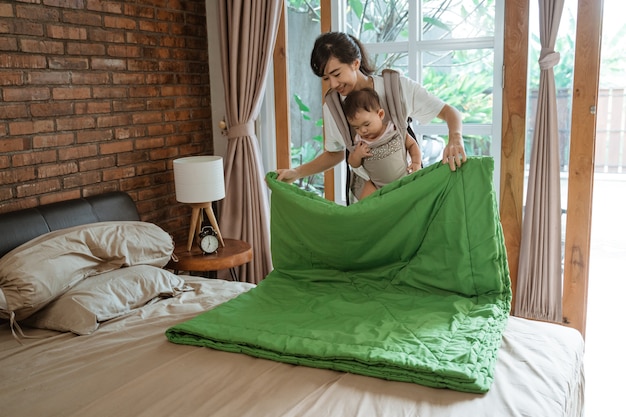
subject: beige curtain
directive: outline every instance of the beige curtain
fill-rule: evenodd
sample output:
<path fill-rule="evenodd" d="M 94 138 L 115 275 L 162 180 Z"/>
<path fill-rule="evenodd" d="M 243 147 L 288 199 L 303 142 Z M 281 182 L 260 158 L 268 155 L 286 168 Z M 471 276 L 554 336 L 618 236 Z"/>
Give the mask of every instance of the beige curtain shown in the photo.
<path fill-rule="evenodd" d="M 565 0 L 539 0 L 539 13 L 541 52 L 539 62 L 541 68 L 535 128 L 533 138 L 527 194 L 523 220 L 515 314 L 520 316 L 558 322 L 562 321 L 561 233 L 560 169 L 556 91 L 553 68 L 560 60 L 560 53 L 553 51 Z"/>
<path fill-rule="evenodd" d="M 259 113 L 276 38 L 282 4 L 282 0 L 255 1 L 243 0 L 219 0 L 220 26 L 220 44 L 222 68 L 225 91 L 226 116 L 228 127 L 228 140 L 227 151 L 224 161 L 226 197 L 220 203 L 220 226 L 228 236 L 244 240 L 253 246 L 253 260 L 239 269 L 239 280 L 257 283 L 272 270 L 270 247 L 268 195 L 254 125 Z"/>

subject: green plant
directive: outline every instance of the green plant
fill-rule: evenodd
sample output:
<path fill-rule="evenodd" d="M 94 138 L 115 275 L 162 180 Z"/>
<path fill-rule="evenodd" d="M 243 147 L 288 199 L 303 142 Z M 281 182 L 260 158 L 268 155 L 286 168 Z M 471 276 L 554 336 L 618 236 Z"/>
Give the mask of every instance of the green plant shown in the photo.
<path fill-rule="evenodd" d="M 307 138 L 303 138 L 301 146 L 291 146 L 291 166 L 296 167 L 312 161 L 323 152 L 323 137 L 321 133 L 307 140 Z M 299 187 L 308 191 L 312 191 L 323 196 L 324 182 L 323 174 L 319 173 L 312 176 L 299 179 L 296 183 Z M 302 100 L 298 94 L 294 94 L 294 100 L 297 104 L 300 112 L 301 118 L 305 121 L 313 122 L 310 116 L 310 108 Z M 324 120 L 320 118 L 314 122 L 316 127 L 321 128 Z"/>

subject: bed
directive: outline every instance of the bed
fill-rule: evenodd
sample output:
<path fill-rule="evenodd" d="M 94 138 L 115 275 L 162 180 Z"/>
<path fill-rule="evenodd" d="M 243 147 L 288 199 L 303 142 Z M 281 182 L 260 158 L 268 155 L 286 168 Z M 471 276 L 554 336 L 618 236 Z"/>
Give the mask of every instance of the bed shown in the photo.
<path fill-rule="evenodd" d="M 496 364 L 494 383 L 486 394 L 477 394 L 428 387 L 413 383 L 392 381 L 337 371 L 289 364 L 236 353 L 171 343 L 164 337 L 167 329 L 255 289 L 253 284 L 183 275 L 167 277 L 175 288 L 169 293 L 143 300 L 122 315 L 97 322 L 95 327 L 81 335 L 71 332 L 29 327 L 23 321 L 4 318 L 0 326 L 0 416 L 176 416 L 416 416 L 425 417 L 462 416 L 582 416 L 584 399 L 583 340 L 579 332 L 564 326 L 510 317 L 504 330 Z M 13 249 L 58 232 L 81 230 L 81 226 L 101 223 L 114 227 L 118 223 L 136 227 L 140 220 L 131 198 L 125 193 L 115 192 L 0 215 L 0 264 Z M 116 258 L 108 264 L 123 265 L 97 274 L 110 274 L 137 266 L 162 275 L 159 265 L 167 263 L 162 255 L 173 249 L 165 234 L 155 261 L 149 262 Z M 119 239 L 140 239 L 124 230 Z M 154 240 L 162 236 L 155 232 Z"/>

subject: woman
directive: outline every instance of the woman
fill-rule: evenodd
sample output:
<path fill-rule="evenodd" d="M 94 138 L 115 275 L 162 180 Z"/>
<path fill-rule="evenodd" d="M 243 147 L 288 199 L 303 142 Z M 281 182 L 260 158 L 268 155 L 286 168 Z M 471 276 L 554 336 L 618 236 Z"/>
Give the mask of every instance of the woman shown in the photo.
<path fill-rule="evenodd" d="M 329 82 L 330 88 L 336 90 L 343 98 L 353 91 L 371 87 L 383 98 L 385 91 L 382 76 L 374 75 L 365 50 L 359 40 L 352 36 L 342 32 L 327 32 L 317 37 L 311 56 L 311 68 L 316 75 Z M 454 172 L 466 159 L 461 130 L 462 124 L 460 113 L 455 109 L 429 93 L 420 85 L 412 80 L 402 76 L 400 81 L 408 116 L 420 123 L 427 123 L 436 117 L 445 121 L 448 125 L 449 135 L 448 143 L 444 150 L 442 159 Z M 296 168 L 288 169 L 277 169 L 278 180 L 289 182 L 328 170 L 344 160 L 345 152 L 344 141 L 326 103 L 323 108 L 325 143 L 325 151 L 312 161 Z M 366 182 L 370 178 L 365 171 L 356 167 L 353 172 Z"/>

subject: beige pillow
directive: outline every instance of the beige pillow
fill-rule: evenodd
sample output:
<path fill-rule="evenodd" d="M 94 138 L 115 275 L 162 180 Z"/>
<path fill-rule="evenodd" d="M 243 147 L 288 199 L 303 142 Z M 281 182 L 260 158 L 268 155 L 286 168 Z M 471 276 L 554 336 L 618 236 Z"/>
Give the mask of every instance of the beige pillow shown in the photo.
<path fill-rule="evenodd" d="M 22 245 L 0 258 L 0 289 L 4 305 L 0 305 L 0 318 L 10 318 L 13 312 L 18 321 L 26 318 L 71 288 L 85 278 L 123 267 L 143 264 L 162 267 L 169 261 L 174 249 L 174 244 L 170 235 L 155 224 L 137 221 L 95 223 L 68 228 L 44 234 Z"/>
<path fill-rule="evenodd" d="M 101 274 L 84 279 L 68 291 L 22 322 L 28 326 L 65 332 L 70 331 L 79 335 L 88 335 L 95 331 L 101 323 L 128 313 L 137 308 L 142 306 L 159 297 L 168 297 L 175 296 L 188 289 L 183 278 L 163 269 L 148 265 L 137 265 L 123 268 Z"/>

